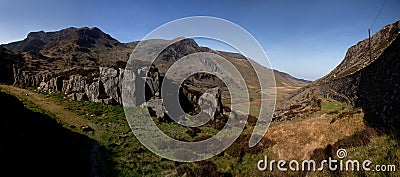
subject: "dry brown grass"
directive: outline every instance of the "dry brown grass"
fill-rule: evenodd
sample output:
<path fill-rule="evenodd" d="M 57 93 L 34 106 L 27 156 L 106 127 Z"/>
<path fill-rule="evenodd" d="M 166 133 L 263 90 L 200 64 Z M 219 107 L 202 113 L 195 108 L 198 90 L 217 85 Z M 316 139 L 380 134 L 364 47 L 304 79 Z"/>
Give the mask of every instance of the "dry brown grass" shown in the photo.
<path fill-rule="evenodd" d="M 327 144 L 332 144 L 344 137 L 349 136 L 360 130 L 365 129 L 366 126 L 363 121 L 363 115 L 361 113 L 355 115 L 351 118 L 349 117 L 338 120 L 331 124 L 330 123 L 334 116 L 330 116 L 325 114 L 318 116 L 305 119 L 285 122 L 280 122 L 270 127 L 265 136 L 276 142 L 276 143 L 271 149 L 278 159 L 290 160 L 294 159 L 301 160 L 309 159 L 313 151 L 318 148 L 324 148 Z"/>

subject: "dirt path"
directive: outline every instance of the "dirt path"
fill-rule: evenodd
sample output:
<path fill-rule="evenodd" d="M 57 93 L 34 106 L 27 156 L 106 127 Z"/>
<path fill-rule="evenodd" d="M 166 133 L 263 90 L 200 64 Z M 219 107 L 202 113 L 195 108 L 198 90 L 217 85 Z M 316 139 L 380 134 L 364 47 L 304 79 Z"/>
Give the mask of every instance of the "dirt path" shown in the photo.
<path fill-rule="evenodd" d="M 34 92 L 16 87 L 8 85 L 2 85 L 1 83 L 0 88 L 2 91 L 15 96 L 19 99 L 24 102 L 30 102 L 36 105 L 52 114 L 56 116 L 57 119 L 65 124 L 69 125 L 73 125 L 77 128 L 74 130 L 72 129 L 70 130 L 78 132 L 81 126 L 89 126 L 95 129 L 95 133 L 99 128 L 99 127 L 73 112 L 69 110 L 65 109 L 64 105 L 61 105 L 51 98 L 50 98 L 45 95 Z M 98 149 L 99 145 L 98 143 L 94 143 L 91 149 L 89 157 L 90 161 L 90 172 L 91 176 L 96 177 L 102 176 L 100 171 L 98 159 L 99 154 Z"/>
<path fill-rule="evenodd" d="M 45 95 L 34 92 L 16 87 L 8 85 L 0 85 L 3 91 L 8 92 L 23 101 L 28 101 L 38 106 L 52 114 L 53 114 L 61 121 L 66 124 L 73 125 L 74 125 L 79 128 L 79 127 L 83 126 L 88 125 L 92 127 L 96 125 L 91 124 L 88 120 L 84 119 L 80 116 L 73 112 L 68 110 L 62 105 L 61 105 L 52 99 L 48 97 Z"/>

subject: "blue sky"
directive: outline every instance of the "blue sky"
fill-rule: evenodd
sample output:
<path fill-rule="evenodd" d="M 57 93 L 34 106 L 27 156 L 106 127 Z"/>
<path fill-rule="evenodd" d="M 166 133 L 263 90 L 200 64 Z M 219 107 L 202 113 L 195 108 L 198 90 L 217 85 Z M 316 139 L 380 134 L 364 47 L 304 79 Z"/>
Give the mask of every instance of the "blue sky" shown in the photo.
<path fill-rule="evenodd" d="M 152 30 L 161 25 L 175 19 L 191 16 L 213 16 L 229 20 L 241 26 L 251 33 L 259 42 L 266 52 L 273 68 L 286 72 L 296 77 L 312 80 L 319 78 L 326 74 L 341 62 L 348 47 L 367 37 L 367 30 L 373 22 L 381 6 L 385 0 L 370 0 L 348 1 L 344 0 L 320 1 L 307 0 L 303 1 L 274 0 L 270 1 L 253 0 L 241 1 L 209 1 L 205 0 L 187 1 L 150 1 L 81 1 L 77 0 L 61 1 L 39 0 L 35 1 L 1 0 L 0 13 L 0 43 L 6 43 L 23 39 L 31 31 L 53 31 L 73 26 L 78 27 L 98 27 L 121 42 L 127 42 L 139 40 Z M 373 34 L 385 25 L 392 23 L 400 19 L 400 0 L 386 0 L 382 10 L 371 30 Z M 215 42 L 211 43 L 204 40 L 199 43 L 215 49 L 229 50 L 230 48 Z"/>

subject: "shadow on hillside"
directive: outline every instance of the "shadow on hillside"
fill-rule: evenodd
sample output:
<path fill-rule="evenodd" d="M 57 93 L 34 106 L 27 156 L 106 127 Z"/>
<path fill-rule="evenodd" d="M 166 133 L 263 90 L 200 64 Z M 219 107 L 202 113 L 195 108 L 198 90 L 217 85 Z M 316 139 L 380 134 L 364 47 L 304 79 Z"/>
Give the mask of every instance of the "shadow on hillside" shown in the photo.
<path fill-rule="evenodd" d="M 400 37 L 397 37 L 382 53 L 374 62 L 364 68 L 360 73 L 359 84 L 357 88 L 357 97 L 356 107 L 361 107 L 365 115 L 364 119 L 368 126 L 372 127 L 379 132 L 395 136 L 397 140 L 399 140 L 400 130 L 400 95 L 399 89 L 400 79 L 399 75 L 400 65 Z"/>
<path fill-rule="evenodd" d="M 0 92 L 0 127 L 0 170 L 0 176 L 85 176 L 93 176 L 93 166 L 89 159 L 92 147 L 95 141 L 86 136 L 69 130 L 58 124 L 55 120 L 44 114 L 33 112 L 25 107 L 16 97 Z"/>
<path fill-rule="evenodd" d="M 400 142 L 400 123 L 398 122 L 385 122 L 380 116 L 370 112 L 365 112 L 364 115 L 364 120 L 366 124 L 370 127 L 375 129 L 377 132 L 386 134 L 391 136 Z"/>

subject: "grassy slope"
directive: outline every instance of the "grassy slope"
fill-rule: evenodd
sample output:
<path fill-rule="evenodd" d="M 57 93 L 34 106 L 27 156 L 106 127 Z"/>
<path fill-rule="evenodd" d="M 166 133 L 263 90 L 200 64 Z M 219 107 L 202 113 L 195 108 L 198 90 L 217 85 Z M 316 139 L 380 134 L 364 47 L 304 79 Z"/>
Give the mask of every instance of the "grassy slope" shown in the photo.
<path fill-rule="evenodd" d="M 60 125 L 53 117 L 46 114 L 40 113 L 45 111 L 36 105 L 26 102 L 22 103 L 15 97 L 6 93 L 0 88 L 0 123 L 1 127 L 0 132 L 0 170 L 0 176 L 71 176 L 89 176 L 96 173 L 90 162 L 91 150 L 96 141 L 84 135 L 72 131 Z"/>
<path fill-rule="evenodd" d="M 98 141 L 101 147 L 103 171 L 111 176 L 130 176 L 181 175 L 186 173 L 190 176 L 197 175 L 215 175 L 232 174 L 236 176 L 283 175 L 306 175 L 306 173 L 259 172 L 256 167 L 257 162 L 266 155 L 274 159 L 300 159 L 319 158 L 317 150 L 325 150 L 328 145 L 347 147 L 349 158 L 362 160 L 369 159 L 374 162 L 385 164 L 398 164 L 400 157 L 400 152 L 398 148 L 398 141 L 389 135 L 377 133 L 374 129 L 367 142 L 359 144 L 357 136 L 366 129 L 371 130 L 363 123 L 363 112 L 358 112 L 350 116 L 342 114 L 353 110 L 345 105 L 331 100 L 323 100 L 322 111 L 312 113 L 305 118 L 299 118 L 292 121 L 273 123 L 266 135 L 266 146 L 256 146 L 256 148 L 247 148 L 248 137 L 243 136 L 223 153 L 204 162 L 196 163 L 178 163 L 163 159 L 147 150 L 136 140 L 127 123 L 121 106 L 107 106 L 95 103 L 70 101 L 57 94 L 50 96 L 43 95 L 14 87 L 3 85 L 4 90 L 8 90 L 25 103 L 30 103 L 32 110 L 42 112 L 51 116 L 73 131 L 81 133 Z M 212 135 L 218 131 L 211 127 L 200 127 L 200 133 L 192 135 L 189 129 L 172 123 L 165 123 L 157 122 L 159 127 L 171 136 L 180 139 L 191 140 Z M 79 127 L 83 125 L 88 125 L 94 129 L 93 133 L 83 133 Z M 385 175 L 386 173 L 375 173 L 369 172 L 367 176 Z M 251 132 L 251 126 L 244 131 L 245 135 Z M 311 173 L 307 175 L 317 176 L 322 174 L 316 173 Z M 324 175 L 335 175 L 325 171 Z M 353 173 L 345 173 L 341 175 L 353 175 Z M 387 173 L 396 176 L 400 173 Z M 345 115 L 339 118 L 340 114 Z M 29 96 L 24 95 L 29 92 Z"/>

